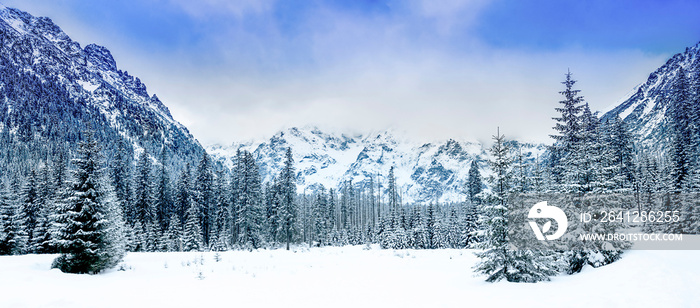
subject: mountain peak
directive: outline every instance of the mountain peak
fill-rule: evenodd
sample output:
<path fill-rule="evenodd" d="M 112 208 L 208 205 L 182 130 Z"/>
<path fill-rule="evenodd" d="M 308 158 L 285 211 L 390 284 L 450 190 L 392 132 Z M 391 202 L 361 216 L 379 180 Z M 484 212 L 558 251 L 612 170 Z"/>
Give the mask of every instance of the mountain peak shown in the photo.
<path fill-rule="evenodd" d="M 113 149 L 120 139 L 129 140 L 132 149 L 139 150 L 145 149 L 151 154 L 160 152 L 164 148 L 169 148 L 169 152 L 176 157 L 174 164 L 197 160 L 203 149 L 186 128 L 173 119 L 167 108 L 156 96 L 150 96 L 140 79 L 118 69 L 115 59 L 107 48 L 92 43 L 82 48 L 47 17 L 35 17 L 28 13 L 12 8 L 0 6 L 0 35 L 4 44 L 0 50 L 0 60 L 3 64 L 3 72 L 0 76 L 0 109 L 20 114 L 25 113 L 31 114 L 31 119 L 53 124 L 44 126 L 18 121 L 12 125 L 24 125 L 33 128 L 22 137 L 26 141 L 34 140 L 44 147 L 46 142 L 75 145 L 76 132 L 89 126 L 100 132 L 100 136 L 110 143 L 106 146 Z M 10 132 L 17 128 L 6 127 Z M 0 114 L 1 119 L 7 114 Z"/>
<path fill-rule="evenodd" d="M 629 127 L 643 147 L 659 150 L 665 145 L 664 134 L 668 124 L 668 120 L 670 116 L 667 112 L 670 99 L 675 91 L 675 83 L 680 73 L 689 78 L 700 78 L 700 41 L 694 45 L 686 48 L 684 52 L 678 53 L 669 58 L 666 63 L 651 73 L 645 82 L 636 87 L 618 104 L 602 115 L 601 120 L 607 120 L 619 116 Z"/>
<path fill-rule="evenodd" d="M 90 44 L 84 47 L 84 52 L 86 53 L 88 61 L 94 65 L 102 69 L 113 72 L 117 72 L 117 65 L 110 51 L 106 48 L 102 46 L 94 44 Z"/>
<path fill-rule="evenodd" d="M 291 147 L 297 173 L 297 191 L 306 191 L 310 193 L 321 187 L 338 189 L 350 180 L 355 187 L 365 187 L 373 183 L 382 182 L 382 190 L 387 188 L 386 180 L 390 167 L 395 166 L 396 179 L 405 202 L 452 201 L 462 201 L 464 197 L 462 189 L 467 177 L 467 171 L 472 160 L 484 154 L 481 145 L 449 139 L 443 142 L 417 143 L 399 134 L 398 138 L 395 130 L 374 131 L 366 134 L 344 132 L 332 129 L 327 130 L 314 126 L 309 125 L 302 127 L 290 127 L 275 134 L 268 140 L 254 143 L 234 144 L 229 147 L 214 145 L 207 148 L 210 155 L 227 166 L 232 166 L 237 149 L 245 149 L 252 152 L 259 166 L 263 181 L 272 181 L 281 169 L 283 161 L 282 156 L 287 147 Z"/>

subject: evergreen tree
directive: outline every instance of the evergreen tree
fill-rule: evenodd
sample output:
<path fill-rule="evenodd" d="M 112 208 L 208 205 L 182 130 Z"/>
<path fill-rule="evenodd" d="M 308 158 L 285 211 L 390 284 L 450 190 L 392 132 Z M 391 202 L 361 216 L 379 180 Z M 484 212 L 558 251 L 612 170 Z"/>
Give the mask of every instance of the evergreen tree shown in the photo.
<path fill-rule="evenodd" d="M 579 181 L 580 192 L 590 192 L 594 191 L 599 192 L 604 185 L 602 181 L 603 162 L 601 156 L 605 154 L 601 138 L 601 125 L 598 117 L 591 112 L 589 105 L 586 102 L 583 106 L 583 111 L 581 117 L 581 139 L 575 156 L 580 166 Z"/>
<path fill-rule="evenodd" d="M 556 121 L 554 128 L 557 134 L 551 136 L 555 141 L 554 145 L 550 148 L 551 155 L 550 160 L 552 177 L 555 185 L 563 185 L 567 191 L 578 190 L 579 176 L 580 166 L 577 157 L 572 157 L 579 150 L 581 134 L 581 128 L 580 115 L 583 110 L 583 97 L 579 95 L 580 91 L 573 88 L 576 81 L 572 79 L 572 74 L 567 72 L 565 81 L 561 83 L 565 85 L 565 90 L 560 92 L 565 99 L 559 102 L 563 106 L 554 109 L 561 114 L 559 117 L 552 118 Z"/>
<path fill-rule="evenodd" d="M 181 173 L 177 185 L 177 194 L 175 202 L 175 215 L 180 221 L 180 225 L 184 225 L 186 218 L 186 214 L 191 206 L 191 202 L 192 198 L 190 182 L 190 167 L 189 162 Z"/>
<path fill-rule="evenodd" d="M 0 185 L 0 255 L 15 255 L 23 253 L 25 249 L 26 237 L 25 229 L 18 217 L 18 211 L 13 201 L 10 196 L 9 188 L 1 182 Z"/>
<path fill-rule="evenodd" d="M 388 180 L 388 193 L 389 207 L 391 212 L 394 213 L 395 218 L 399 205 L 399 196 L 395 177 L 394 166 L 391 166 L 389 171 Z"/>
<path fill-rule="evenodd" d="M 234 244 L 238 243 L 238 237 L 240 233 L 239 219 L 238 215 L 240 211 L 241 193 L 243 170 L 245 169 L 244 162 L 244 156 L 240 149 L 237 148 L 235 165 L 231 171 L 230 188 L 230 198 L 229 202 L 231 218 L 230 234 L 231 243 Z M 269 224 L 274 225 L 273 233 L 277 231 L 277 225 L 270 221 L 274 206 L 272 196 L 271 184 L 268 182 L 264 192 L 265 196 L 265 204 L 267 205 L 266 218 Z M 276 237 L 271 234 L 270 241 L 275 241 Z"/>
<path fill-rule="evenodd" d="M 157 180 L 156 197 L 155 195 L 156 220 L 158 224 L 159 230 L 166 230 L 171 216 L 175 212 L 170 181 L 170 177 L 166 166 L 168 162 L 167 148 L 164 147 L 161 151 L 160 160 L 160 165 L 158 171 Z"/>
<path fill-rule="evenodd" d="M 217 171 L 217 174 L 215 184 L 214 223 L 213 232 L 217 239 L 213 246 L 212 250 L 223 251 L 229 247 L 230 241 L 230 230 L 231 220 L 230 206 L 229 204 L 230 198 L 227 191 L 227 186 L 228 184 L 224 175 L 223 171 Z M 262 213 L 260 218 L 262 220 Z"/>
<path fill-rule="evenodd" d="M 71 189 L 71 194 L 61 210 L 60 223 L 60 236 L 57 240 L 58 247 L 62 255 L 55 259 L 52 266 L 64 272 L 77 273 L 97 273 L 114 266 L 124 257 L 124 244 L 122 236 L 123 228 L 122 214 L 111 195 L 111 188 L 102 178 L 103 171 L 100 160 L 99 147 L 92 134 L 88 132 L 87 140 L 79 144 L 78 155 L 72 162 L 75 167 Z"/>
<path fill-rule="evenodd" d="M 53 184 L 53 180 L 50 169 L 46 165 L 42 165 L 39 167 L 38 178 L 38 185 L 37 198 L 40 205 L 39 220 L 34 232 L 34 239 L 30 244 L 32 248 L 29 249 L 37 253 L 52 253 L 56 252 L 52 245 L 53 245 L 51 228 L 52 222 L 52 215 L 56 212 L 55 199 L 56 191 Z"/>
<path fill-rule="evenodd" d="M 514 192 L 521 193 L 525 193 L 531 190 L 530 185 L 530 180 L 529 167 L 522 152 L 521 146 L 518 146 L 518 152 L 516 158 L 514 162 Z"/>
<path fill-rule="evenodd" d="M 476 246 L 483 251 L 475 253 L 481 260 L 475 267 L 476 272 L 487 276 L 486 282 L 494 282 L 504 279 L 511 282 L 533 282 L 549 280 L 549 276 L 556 274 L 556 269 L 551 266 L 552 262 L 548 257 L 537 252 L 526 250 L 510 250 L 508 246 L 508 217 L 507 212 L 508 196 L 512 190 L 512 160 L 508 155 L 509 151 L 504 138 L 499 132 L 494 138 L 494 144 L 490 150 L 491 158 L 489 162 L 494 173 L 489 179 L 491 191 L 482 194 L 483 200 L 480 210 L 482 214 L 479 221 L 484 240 Z"/>
<path fill-rule="evenodd" d="M 20 198 L 21 205 L 19 215 L 20 218 L 27 234 L 28 248 L 28 252 L 36 252 L 31 248 L 36 241 L 35 237 L 38 235 L 36 230 L 42 218 L 40 214 L 42 206 L 39 201 L 37 177 L 36 171 L 32 169 L 22 190 Z"/>
<path fill-rule="evenodd" d="M 284 166 L 279 176 L 280 197 L 280 206 L 279 211 L 286 244 L 286 249 L 289 250 L 297 218 L 297 210 L 295 202 L 296 188 L 296 181 L 291 148 L 287 148 L 285 157 L 286 157 Z"/>
<path fill-rule="evenodd" d="M 209 155 L 205 153 L 201 159 L 197 171 L 197 175 L 195 180 L 194 199 L 199 206 L 197 210 L 199 217 L 200 225 L 203 237 L 203 243 L 205 247 L 209 247 L 209 239 L 211 231 L 211 227 L 212 223 L 211 219 L 213 216 L 211 212 L 214 205 L 214 178 L 213 169 Z"/>
<path fill-rule="evenodd" d="M 427 249 L 433 249 L 438 248 L 438 227 L 435 215 L 435 205 L 431 204 L 427 206 L 426 217 L 426 221 L 425 225 L 427 245 Z"/>
<path fill-rule="evenodd" d="M 619 117 L 615 117 L 609 124 L 608 146 L 610 155 L 609 163 L 614 171 L 614 175 L 611 180 L 614 184 L 613 189 L 619 192 L 625 191 L 629 191 L 634 180 L 634 165 L 633 161 L 634 155 L 634 149 L 632 137 L 626 127 L 625 123 Z"/>
<path fill-rule="evenodd" d="M 667 113 L 670 113 L 671 121 L 670 125 L 672 138 L 669 153 L 671 184 L 672 191 L 677 193 L 683 191 L 689 184 L 693 158 L 697 150 L 694 142 L 693 135 L 694 120 L 692 119 L 693 109 L 691 102 L 690 86 L 685 71 L 682 67 L 680 67 L 672 88 L 672 95 L 670 104 Z"/>
<path fill-rule="evenodd" d="M 167 250 L 168 251 L 174 252 L 178 251 L 182 251 L 183 247 L 182 246 L 182 225 L 179 218 L 173 214 L 168 225 L 168 228 L 166 232 Z"/>
<path fill-rule="evenodd" d="M 152 170 L 152 166 L 151 159 L 144 149 L 139 158 L 135 185 L 134 216 L 133 218 L 135 222 L 139 222 L 144 228 L 153 222 L 154 218 L 153 210 L 155 205 L 155 201 L 153 189 L 153 178 L 151 174 Z"/>
<path fill-rule="evenodd" d="M 472 160 L 468 174 L 468 181 L 467 186 L 469 201 L 474 205 L 478 204 L 479 200 L 478 195 L 481 193 L 483 185 L 479 169 L 477 159 Z"/>
<path fill-rule="evenodd" d="M 238 244 L 242 247 L 256 249 L 262 246 L 263 238 L 262 222 L 263 214 L 262 195 L 259 171 L 252 155 L 246 151 L 243 155 L 243 170 L 240 170 L 242 176 L 240 184 L 240 197 L 239 202 L 240 204 L 238 216 L 238 225 L 240 229 L 240 234 L 238 240 Z"/>
<path fill-rule="evenodd" d="M 315 241 L 319 243 L 317 244 L 322 247 L 326 244 L 326 236 L 329 230 L 326 211 L 328 210 L 327 205 L 327 200 L 325 194 L 325 189 L 322 188 L 317 194 L 313 201 L 311 213 L 312 217 L 312 237 L 311 241 Z"/>
<path fill-rule="evenodd" d="M 183 251 L 198 251 L 202 250 L 204 246 L 203 241 L 203 237 L 201 229 L 201 224 L 199 220 L 200 216 L 198 211 L 199 205 L 194 201 L 190 201 L 190 206 L 187 212 L 186 217 L 187 215 L 186 223 L 184 227 L 183 241 L 182 245 Z"/>
<path fill-rule="evenodd" d="M 133 201 L 132 180 L 132 163 L 133 153 L 130 147 L 124 139 L 119 139 L 118 146 L 112 161 L 111 174 L 112 184 L 114 188 L 116 202 L 118 202 L 126 218 L 126 222 L 130 225 L 134 223 L 133 219 L 134 215 L 132 201 Z M 57 182 L 61 185 L 65 180 L 62 175 L 65 169 L 64 159 L 60 159 L 54 164 L 58 169 L 54 171 Z"/>

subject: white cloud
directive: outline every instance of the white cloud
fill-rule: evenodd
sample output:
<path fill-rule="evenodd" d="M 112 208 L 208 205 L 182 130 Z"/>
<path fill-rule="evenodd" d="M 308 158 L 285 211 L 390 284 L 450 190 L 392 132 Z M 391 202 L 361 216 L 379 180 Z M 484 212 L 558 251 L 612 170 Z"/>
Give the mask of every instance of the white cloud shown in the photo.
<path fill-rule="evenodd" d="M 195 0 L 165 0 L 170 4 L 180 8 L 187 13 L 198 18 L 206 18 L 212 15 L 232 15 L 239 18 L 252 14 L 257 15 L 263 14 L 269 12 L 274 6 L 274 0 Z"/>
<path fill-rule="evenodd" d="M 464 27 L 471 26 L 476 20 L 480 11 L 492 1 L 490 0 L 444 0 L 440 1 L 430 0 L 414 0 L 409 2 L 413 10 L 420 16 L 432 20 L 435 24 L 438 32 L 444 35 L 450 33 L 453 27 L 457 26 Z"/>
<path fill-rule="evenodd" d="M 151 0 L 171 5 L 204 23 L 210 15 L 256 19 L 255 28 L 247 28 L 236 22 L 218 24 L 216 28 L 204 33 L 197 45 L 179 47 L 167 52 L 155 53 L 126 40 L 127 33 L 112 33 L 104 28 L 91 28 L 77 20 L 70 20 L 70 10 L 63 10 L 57 3 L 43 10 L 56 9 L 55 13 L 40 11 L 34 14 L 57 16 L 56 22 L 83 45 L 96 41 L 111 49 L 120 67 L 139 77 L 171 110 L 174 117 L 185 124 L 202 143 L 226 143 L 251 138 L 268 137 L 280 129 L 293 125 L 317 124 L 356 131 L 383 129 L 392 126 L 424 139 L 462 138 L 488 140 L 498 125 L 508 137 L 548 142 L 563 77 L 568 67 L 579 81 L 578 87 L 594 109 L 604 108 L 625 94 L 665 60 L 668 55 L 647 54 L 633 50 L 609 51 L 578 49 L 564 49 L 547 52 L 497 49 L 481 43 L 467 31 L 488 1 L 413 1 L 401 15 L 372 14 L 360 15 L 319 5 L 311 8 L 291 36 L 278 28 L 273 17 L 274 1 L 222 1 Z"/>

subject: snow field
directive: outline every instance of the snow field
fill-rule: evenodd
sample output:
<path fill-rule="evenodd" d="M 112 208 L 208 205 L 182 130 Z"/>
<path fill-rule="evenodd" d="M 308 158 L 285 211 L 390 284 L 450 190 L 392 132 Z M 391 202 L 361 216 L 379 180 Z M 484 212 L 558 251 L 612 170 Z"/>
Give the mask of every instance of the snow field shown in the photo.
<path fill-rule="evenodd" d="M 571 276 L 560 275 L 547 282 L 534 284 L 486 283 L 483 277 L 474 277 L 471 268 L 477 260 L 472 250 L 382 250 L 375 246 L 368 250 L 363 246 L 349 246 L 305 249 L 243 251 L 168 253 L 129 253 L 123 263 L 124 270 L 114 269 L 98 275 L 65 274 L 49 267 L 56 255 L 0 256 L 0 307 L 211 307 L 216 306 L 267 307 L 461 307 L 486 305 L 496 307 L 691 307 L 700 304 L 700 294 L 696 291 L 700 283 L 700 251 L 630 251 L 625 253 L 622 260 L 598 269 L 586 268 L 581 273 Z"/>

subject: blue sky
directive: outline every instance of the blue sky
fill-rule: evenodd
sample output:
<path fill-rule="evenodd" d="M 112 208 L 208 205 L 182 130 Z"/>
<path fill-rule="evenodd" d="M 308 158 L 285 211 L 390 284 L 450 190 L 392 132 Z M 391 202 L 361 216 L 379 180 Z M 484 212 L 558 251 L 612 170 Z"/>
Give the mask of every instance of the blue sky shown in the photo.
<path fill-rule="evenodd" d="M 110 48 L 120 68 L 144 80 L 150 92 L 158 95 L 171 110 L 175 118 L 185 124 L 202 143 L 228 143 L 242 139 L 267 137 L 283 127 L 315 124 L 325 128 L 355 131 L 366 131 L 394 127 L 422 139 L 449 138 L 488 140 L 498 125 L 507 136 L 527 140 L 548 142 L 563 75 L 570 68 L 584 96 L 594 109 L 601 110 L 616 102 L 672 55 L 700 41 L 699 1 L 617 1 L 413 0 L 397 1 L 153 0 L 131 1 L 41 0 L 0 0 L 7 6 L 20 8 L 34 15 L 51 17 L 66 33 L 83 46 L 93 42 Z"/>

